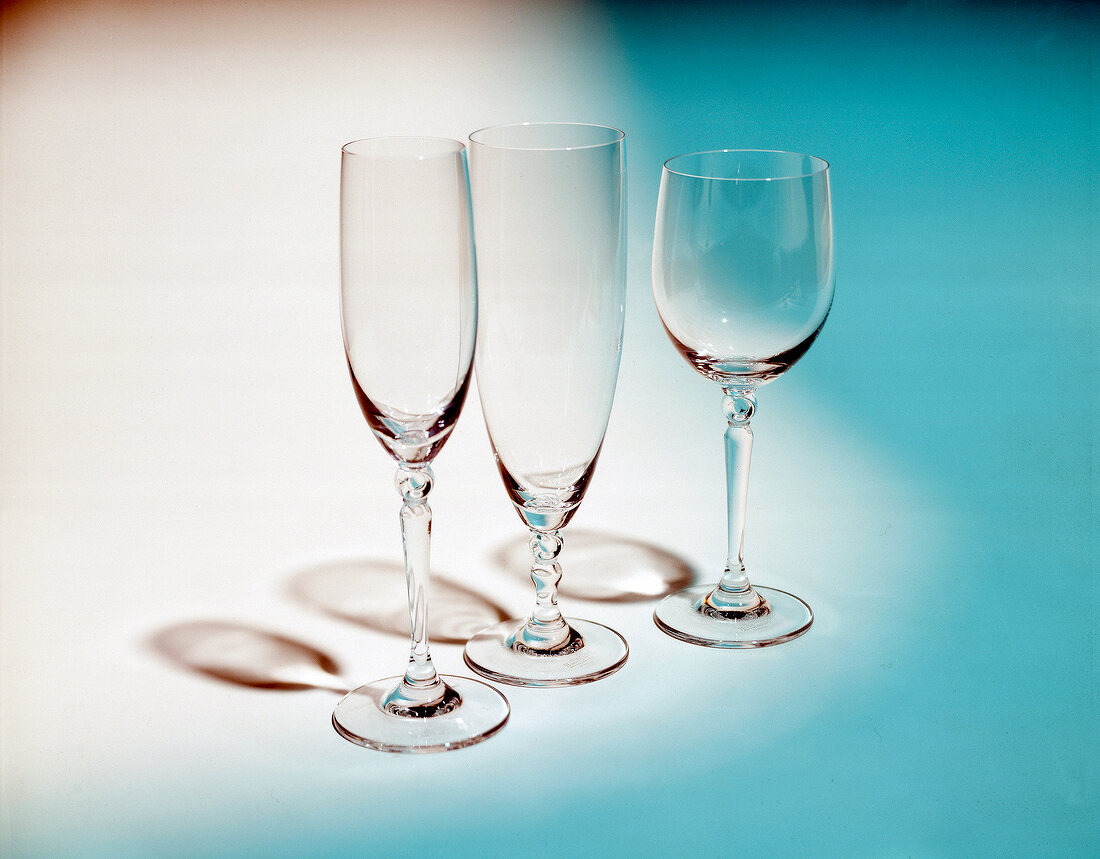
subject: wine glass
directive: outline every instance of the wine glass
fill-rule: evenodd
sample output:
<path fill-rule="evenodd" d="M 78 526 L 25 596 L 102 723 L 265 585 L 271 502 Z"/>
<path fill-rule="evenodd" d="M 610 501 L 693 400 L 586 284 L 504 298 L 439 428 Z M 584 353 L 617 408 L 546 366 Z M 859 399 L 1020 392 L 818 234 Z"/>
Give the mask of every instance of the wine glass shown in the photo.
<path fill-rule="evenodd" d="M 480 294 L 476 379 L 484 416 L 498 468 L 512 504 L 530 532 L 536 604 L 529 618 L 498 623 L 471 638 L 465 649 L 466 664 L 489 679 L 522 686 L 573 685 L 593 681 L 616 671 L 626 660 L 628 649 L 623 636 L 603 625 L 562 616 L 557 604 L 562 530 L 577 510 L 590 482 L 610 415 L 621 352 L 625 289 L 625 234 L 623 132 L 602 126 L 568 123 L 526 123 L 479 130 L 471 135 L 471 173 Z"/>
<path fill-rule="evenodd" d="M 653 259 L 653 289 L 658 312 L 671 341 L 696 371 L 719 384 L 724 392 L 726 469 L 728 501 L 728 559 L 718 586 L 695 586 L 667 597 L 655 610 L 654 621 L 666 633 L 693 644 L 731 648 L 761 647 L 788 641 L 806 632 L 814 619 L 809 606 L 797 597 L 777 589 L 751 586 L 743 560 L 743 541 L 756 388 L 782 375 L 808 350 L 822 328 L 832 302 L 834 286 L 833 235 L 827 162 L 818 158 L 789 152 L 720 150 L 678 156 L 664 163 L 658 204 Z"/>
<path fill-rule="evenodd" d="M 429 653 L 427 613 L 431 511 L 426 499 L 434 481 L 430 465 L 451 433 L 466 396 L 476 333 L 477 291 L 465 146 L 455 140 L 396 136 L 356 141 L 343 146 L 341 168 L 341 315 L 345 353 L 356 397 L 372 433 L 397 463 L 395 486 L 404 499 L 400 512 L 411 622 L 411 653 L 405 676 L 388 678 L 356 688 L 337 704 L 333 725 L 348 740 L 372 748 L 397 752 L 429 752 L 458 748 L 481 741 L 496 732 L 509 717 L 509 704 L 497 690 L 477 680 L 438 675 Z"/>

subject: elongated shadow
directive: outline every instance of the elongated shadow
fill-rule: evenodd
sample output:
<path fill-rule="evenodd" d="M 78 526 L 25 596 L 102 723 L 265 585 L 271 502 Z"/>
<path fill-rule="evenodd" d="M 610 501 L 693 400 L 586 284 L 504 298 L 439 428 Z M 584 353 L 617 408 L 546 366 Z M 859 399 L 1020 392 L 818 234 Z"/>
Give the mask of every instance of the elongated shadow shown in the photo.
<path fill-rule="evenodd" d="M 367 559 L 350 559 L 317 566 L 296 574 L 289 583 L 289 591 L 293 597 L 329 615 L 379 631 L 407 637 L 410 633 L 408 601 L 404 567 L 397 563 Z M 429 584 L 429 638 L 436 643 L 463 644 L 480 630 L 511 617 L 504 609 L 479 594 L 433 574 Z"/>
<path fill-rule="evenodd" d="M 253 688 L 280 690 L 324 689 L 342 693 L 349 691 L 348 686 L 340 676 L 337 663 L 328 655 L 306 644 L 269 631 L 234 622 L 212 621 L 179 622 L 152 635 L 148 643 L 157 654 L 176 666 L 226 682 Z"/>
<path fill-rule="evenodd" d="M 597 601 L 626 602 L 656 599 L 691 585 L 694 578 L 694 570 L 685 560 L 654 545 L 628 538 L 588 531 L 567 529 L 564 533 L 565 545 L 560 558 L 563 570 L 559 591 L 562 596 Z M 512 574 L 525 577 L 529 575 L 531 556 L 527 539 L 523 538 L 506 543 L 491 556 L 495 563 Z"/>

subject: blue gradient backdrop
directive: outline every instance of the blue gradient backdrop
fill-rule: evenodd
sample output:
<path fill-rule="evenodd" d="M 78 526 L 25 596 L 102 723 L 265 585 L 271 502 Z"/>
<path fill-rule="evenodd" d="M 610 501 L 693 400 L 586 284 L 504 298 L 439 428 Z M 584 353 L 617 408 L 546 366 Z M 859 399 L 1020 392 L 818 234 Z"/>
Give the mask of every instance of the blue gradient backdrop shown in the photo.
<path fill-rule="evenodd" d="M 750 853 L 886 855 L 1088 855 L 1100 848 L 1096 561 L 1097 239 L 1099 171 L 1097 164 L 1097 10 L 1091 4 L 917 3 L 612 5 L 613 37 L 630 61 L 632 121 L 647 130 L 630 141 L 638 219 L 653 209 L 660 161 L 677 152 L 723 147 L 791 148 L 821 155 L 831 162 L 838 254 L 838 296 L 824 333 L 802 366 L 761 394 L 761 414 L 787 397 L 801 397 L 858 445 L 881 450 L 920 480 L 948 527 L 922 541 L 945 544 L 934 569 L 916 552 L 902 577 L 879 583 L 910 608 L 910 621 L 882 654 L 883 675 L 872 698 L 839 702 L 805 732 L 738 762 L 737 773 L 700 772 L 728 789 L 713 808 L 741 807 L 749 833 L 695 830 L 698 845 L 714 855 L 737 844 Z M 845 570 L 835 570 L 848 624 L 860 624 L 859 592 L 845 593 Z M 654 788 L 652 799 L 707 787 Z M 762 819 L 770 822 L 768 844 L 753 845 Z"/>
<path fill-rule="evenodd" d="M 839 702 L 804 733 L 738 762 L 737 773 L 700 772 L 729 788 L 713 808 L 741 807 L 749 833 L 694 830 L 700 846 L 718 855 L 727 835 L 750 853 L 885 855 L 1088 855 L 1099 848 L 1096 541 L 1097 261 L 1097 12 L 1090 4 L 916 3 L 612 5 L 613 37 L 630 62 L 632 122 L 647 130 L 630 141 L 638 219 L 653 209 L 660 161 L 677 152 L 723 147 L 794 148 L 831 160 L 838 253 L 838 288 L 833 313 L 811 355 L 787 378 L 761 392 L 761 414 L 787 397 L 801 397 L 858 445 L 884 450 L 906 471 L 919 476 L 948 527 L 922 541 L 945 542 L 934 569 L 916 552 L 902 577 L 883 582 L 912 612 L 899 648 L 882 652 L 883 677 L 873 698 Z M 845 571 L 835 570 L 848 624 L 860 624 L 859 592 L 845 592 Z M 707 788 L 702 784 L 654 788 L 652 799 Z M 770 820 L 768 844 L 754 845 L 760 820 Z M 774 807 L 761 798 L 782 794 Z"/>

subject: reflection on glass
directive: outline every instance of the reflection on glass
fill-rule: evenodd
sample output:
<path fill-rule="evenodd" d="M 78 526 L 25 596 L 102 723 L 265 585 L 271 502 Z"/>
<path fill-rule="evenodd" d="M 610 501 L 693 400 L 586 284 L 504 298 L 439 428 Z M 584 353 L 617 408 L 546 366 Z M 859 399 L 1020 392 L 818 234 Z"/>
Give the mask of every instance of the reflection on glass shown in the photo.
<path fill-rule="evenodd" d="M 752 586 L 742 557 L 752 432 L 749 424 L 755 409 L 757 387 L 780 376 L 805 354 L 821 330 L 831 305 L 834 286 L 832 220 L 827 162 L 810 156 L 784 152 L 723 150 L 680 156 L 665 162 L 659 196 L 653 257 L 653 290 L 658 312 L 672 342 L 693 368 L 723 388 L 729 526 L 727 567 L 717 585 L 690 588 L 666 598 L 655 611 L 656 624 L 670 635 L 696 644 L 718 647 L 758 647 L 784 642 L 803 634 L 812 623 L 812 611 L 799 598 L 777 589 Z"/>
<path fill-rule="evenodd" d="M 510 710 L 501 693 L 476 680 L 438 675 L 429 653 L 427 613 L 431 511 L 427 499 L 434 479 L 430 465 L 446 441 L 461 410 L 467 390 L 476 328 L 476 281 L 465 147 L 456 141 L 430 138 L 386 138 L 356 141 L 343 147 L 341 175 L 341 313 L 345 353 L 356 397 L 373 434 L 398 464 L 395 485 L 403 500 L 400 513 L 411 627 L 411 652 L 405 675 L 373 682 L 352 691 L 336 707 L 332 722 L 342 736 L 360 745 L 395 752 L 429 752 L 457 748 L 479 742 L 500 729 Z"/>
<path fill-rule="evenodd" d="M 467 664 L 486 677 L 517 685 L 543 686 L 585 683 L 615 672 L 627 658 L 627 645 L 618 633 L 592 622 L 563 617 L 557 605 L 562 531 L 579 506 L 593 473 L 610 415 L 621 352 L 625 287 L 625 237 L 623 133 L 608 127 L 565 123 L 539 123 L 488 128 L 471 134 L 471 168 L 480 294 L 476 376 L 481 402 L 500 475 L 519 516 L 529 530 L 536 604 L 529 618 L 500 623 L 469 640 L 465 654 Z"/>

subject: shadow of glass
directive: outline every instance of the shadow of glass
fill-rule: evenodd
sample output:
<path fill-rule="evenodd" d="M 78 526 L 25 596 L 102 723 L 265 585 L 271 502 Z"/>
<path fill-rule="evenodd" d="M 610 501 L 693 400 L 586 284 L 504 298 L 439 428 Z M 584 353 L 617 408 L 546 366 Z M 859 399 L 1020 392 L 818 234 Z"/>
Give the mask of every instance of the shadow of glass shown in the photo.
<path fill-rule="evenodd" d="M 559 592 L 562 596 L 597 601 L 622 602 L 641 601 L 659 598 L 693 584 L 694 569 L 681 558 L 653 545 L 632 539 L 588 531 L 567 529 L 564 533 L 565 544 L 560 559 L 563 571 Z M 508 542 L 493 554 L 493 561 L 507 571 L 518 576 L 529 577 L 531 557 L 527 538 Z"/>
<path fill-rule="evenodd" d="M 294 575 L 289 586 L 290 594 L 301 601 L 332 616 L 379 631 L 407 637 L 410 633 L 408 601 L 404 567 L 396 563 L 375 560 L 352 559 L 325 564 Z M 433 574 L 429 584 L 429 638 L 434 643 L 463 644 L 472 636 L 486 627 L 507 619 L 511 616 L 502 608 L 475 592 Z"/>
<path fill-rule="evenodd" d="M 179 667 L 223 681 L 253 688 L 280 690 L 324 689 L 342 693 L 349 691 L 347 684 L 340 678 L 338 664 L 326 654 L 304 643 L 264 630 L 233 622 L 209 621 L 195 621 L 177 624 L 157 632 L 148 640 L 152 649 L 165 659 Z"/>

